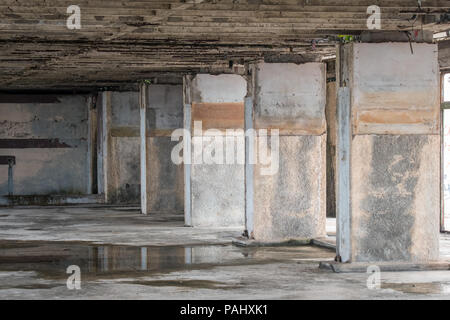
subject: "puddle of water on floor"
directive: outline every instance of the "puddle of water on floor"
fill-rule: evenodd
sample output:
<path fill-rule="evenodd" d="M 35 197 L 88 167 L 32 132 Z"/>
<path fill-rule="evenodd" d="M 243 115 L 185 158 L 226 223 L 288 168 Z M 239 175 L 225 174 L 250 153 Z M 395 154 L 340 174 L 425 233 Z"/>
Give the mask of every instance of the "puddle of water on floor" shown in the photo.
<path fill-rule="evenodd" d="M 450 294 L 450 283 L 441 283 L 431 282 L 429 283 L 382 283 L 381 288 L 384 289 L 390 289 L 410 294 Z"/>
<path fill-rule="evenodd" d="M 66 268 L 71 265 L 76 265 L 80 267 L 84 279 L 140 277 L 150 274 L 196 269 L 211 268 L 217 266 L 263 264 L 279 261 L 297 263 L 313 263 L 310 259 L 321 259 L 325 260 L 334 258 L 334 251 L 311 246 L 289 247 L 277 247 L 243 248 L 227 245 L 166 246 L 153 246 L 141 247 L 110 245 L 98 245 L 82 243 L 30 241 L 0 241 L 0 271 L 36 271 L 40 277 L 55 279 L 67 279 Z"/>

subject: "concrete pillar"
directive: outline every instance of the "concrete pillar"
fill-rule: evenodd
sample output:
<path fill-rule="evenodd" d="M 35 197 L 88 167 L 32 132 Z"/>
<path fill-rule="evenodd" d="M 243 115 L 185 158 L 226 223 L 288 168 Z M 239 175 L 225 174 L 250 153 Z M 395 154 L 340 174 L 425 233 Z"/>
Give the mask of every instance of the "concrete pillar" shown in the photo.
<path fill-rule="evenodd" d="M 188 159 L 191 160 L 192 156 L 191 149 L 191 122 L 191 114 L 192 104 L 190 91 L 191 81 L 192 80 L 190 75 L 183 76 L 183 121 L 184 133 L 183 140 L 184 148 L 183 152 L 184 160 Z M 192 226 L 191 183 L 191 161 L 185 161 L 184 162 L 184 210 L 185 226 Z"/>
<path fill-rule="evenodd" d="M 102 190 L 104 194 L 106 203 L 110 203 L 112 198 L 113 192 L 113 173 L 114 175 L 112 157 L 111 132 L 111 91 L 104 91 L 102 92 L 101 129 L 101 159 L 102 170 L 101 175 L 102 182 L 99 186 L 99 190 Z"/>
<path fill-rule="evenodd" d="M 438 258 L 440 197 L 439 162 L 440 151 L 439 140 L 439 72 L 436 44 L 398 42 L 380 43 L 352 43 L 341 46 L 338 51 L 337 69 L 338 101 L 338 201 L 337 205 L 338 217 L 337 251 L 343 262 L 416 261 L 430 261 Z"/>
<path fill-rule="evenodd" d="M 135 204 L 139 203 L 139 169 L 138 164 L 139 147 L 140 143 L 139 138 L 139 107 L 138 98 L 139 94 L 135 92 L 118 92 L 106 91 L 101 94 L 100 129 L 99 140 L 101 144 L 97 161 L 100 166 L 98 174 L 98 187 L 99 193 L 104 193 L 106 203 L 114 204 L 123 203 L 130 203 Z"/>
<path fill-rule="evenodd" d="M 98 110 L 97 117 L 97 190 L 98 194 L 104 194 L 104 180 L 103 175 L 104 177 L 103 168 L 104 170 L 103 161 L 103 146 L 104 148 L 103 139 L 103 131 L 104 133 L 103 126 L 103 94 L 101 91 L 97 96 L 97 106 Z"/>
<path fill-rule="evenodd" d="M 220 75 L 198 74 L 186 84 L 189 98 L 186 104 L 191 108 L 192 162 L 190 175 L 191 225 L 197 227 L 240 227 L 245 228 L 245 190 L 244 179 L 245 147 L 242 143 L 242 159 L 240 163 L 237 155 L 239 151 L 236 143 L 234 147 L 228 147 L 225 137 L 221 136 L 227 130 L 241 130 L 241 134 L 235 141 L 241 138 L 244 142 L 243 130 L 244 126 L 244 98 L 247 93 L 247 85 L 245 79 L 239 75 L 225 74 Z M 233 163 L 226 161 L 226 152 L 234 152 Z M 219 132 L 212 132 L 213 128 Z"/>
<path fill-rule="evenodd" d="M 443 41 L 439 41 L 438 43 L 439 51 L 438 49 L 438 54 L 439 64 L 441 71 L 448 72 L 450 71 L 450 40 L 445 40 Z"/>
<path fill-rule="evenodd" d="M 326 153 L 327 161 L 326 159 L 327 173 L 326 175 L 327 179 L 326 183 L 327 195 L 326 199 L 327 205 L 327 217 L 336 218 L 336 193 L 335 189 L 336 185 L 336 158 L 337 122 L 336 104 L 337 100 L 336 86 L 336 82 L 327 80 L 327 98 L 325 111 L 327 124 L 327 144 Z"/>
<path fill-rule="evenodd" d="M 88 127 L 87 148 L 87 152 L 86 156 L 87 160 L 87 194 L 96 194 L 98 189 L 97 188 L 97 131 L 98 133 L 97 124 L 98 124 L 96 102 L 97 97 L 94 95 L 88 96 Z"/>
<path fill-rule="evenodd" d="M 254 136 L 246 133 L 245 140 L 245 207 L 245 213 L 246 233 L 249 238 L 253 237 L 254 225 L 254 178 L 254 159 L 253 157 L 255 149 L 255 141 Z M 249 96 L 245 98 L 244 112 L 245 114 L 245 133 L 253 132 L 254 129 L 253 124 L 253 96 Z"/>
<path fill-rule="evenodd" d="M 326 211 L 326 128 L 325 113 L 326 91 L 326 72 L 324 63 L 307 63 L 303 64 L 285 63 L 261 63 L 256 65 L 253 71 L 254 77 L 254 127 L 257 131 L 258 139 L 255 143 L 255 153 L 256 163 L 253 168 L 253 210 L 254 228 L 252 236 L 259 241 L 280 241 L 292 239 L 307 239 L 325 236 Z M 272 172 L 263 171 L 270 165 L 262 163 L 261 156 L 264 151 L 260 148 L 264 144 L 268 145 L 268 151 L 277 157 L 272 160 Z M 261 139 L 261 130 L 267 130 L 272 133 L 267 142 Z M 279 151 L 274 144 L 278 139 L 272 140 L 275 130 L 279 130 Z"/>
<path fill-rule="evenodd" d="M 145 215 L 148 213 L 148 180 L 147 169 L 148 165 L 147 140 L 147 114 L 148 94 L 148 87 L 146 83 L 140 84 L 139 96 L 140 118 L 140 165 L 141 197 L 141 213 Z"/>
<path fill-rule="evenodd" d="M 110 193 L 110 199 L 113 204 L 140 204 L 140 169 L 139 165 L 140 149 L 140 130 L 139 126 L 140 122 L 139 92 L 131 91 L 116 92 L 111 92 L 111 151 L 111 155 L 113 171 L 112 189 Z"/>
<path fill-rule="evenodd" d="M 171 141 L 171 135 L 173 130 L 183 128 L 183 104 L 182 100 L 183 94 L 182 85 L 151 84 L 148 88 L 148 103 L 146 111 L 147 125 L 146 141 L 147 145 L 147 212 L 160 213 L 168 212 L 172 214 L 177 213 L 182 214 L 184 209 L 184 172 L 182 164 L 176 165 L 171 158 L 171 152 L 178 143 L 178 141 Z"/>

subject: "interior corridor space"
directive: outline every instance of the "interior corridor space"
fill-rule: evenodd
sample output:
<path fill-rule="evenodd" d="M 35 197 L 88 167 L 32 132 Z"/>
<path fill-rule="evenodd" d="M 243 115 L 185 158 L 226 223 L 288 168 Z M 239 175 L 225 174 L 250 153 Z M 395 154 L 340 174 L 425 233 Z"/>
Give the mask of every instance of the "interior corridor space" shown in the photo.
<path fill-rule="evenodd" d="M 77 4 L 64 0 L 0 0 L 0 300 L 118 299 L 169 300 L 389 300 L 450 299 L 450 0 L 148 0 L 132 1 L 80 0 Z"/>

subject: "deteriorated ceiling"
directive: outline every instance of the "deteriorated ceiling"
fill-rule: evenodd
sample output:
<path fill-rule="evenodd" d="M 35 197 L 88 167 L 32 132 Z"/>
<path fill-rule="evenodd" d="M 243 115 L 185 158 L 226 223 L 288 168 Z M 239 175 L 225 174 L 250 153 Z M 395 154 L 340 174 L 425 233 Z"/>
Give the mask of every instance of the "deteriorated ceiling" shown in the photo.
<path fill-rule="evenodd" d="M 299 55 L 306 57 L 333 54 L 338 34 L 358 34 L 367 29 L 367 6 L 376 5 L 381 6 L 382 30 L 431 29 L 437 31 L 449 28 L 450 0 L 229 0 L 13 0 L 0 0 L 0 90 L 78 88 L 122 86 L 144 79 L 178 79 L 181 74 L 192 72 L 224 72 L 246 62 L 271 57 Z M 66 27 L 67 7 L 75 3 L 81 8 L 81 30 L 70 30 Z"/>

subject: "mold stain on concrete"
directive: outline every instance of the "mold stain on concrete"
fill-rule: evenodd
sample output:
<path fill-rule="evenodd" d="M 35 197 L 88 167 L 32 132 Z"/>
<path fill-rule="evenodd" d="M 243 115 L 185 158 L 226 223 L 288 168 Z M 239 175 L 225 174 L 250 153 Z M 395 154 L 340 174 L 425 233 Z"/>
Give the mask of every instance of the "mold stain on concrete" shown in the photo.
<path fill-rule="evenodd" d="M 427 136 L 409 135 L 403 136 L 373 136 L 372 145 L 371 173 L 367 180 L 368 190 L 360 208 L 368 214 L 363 227 L 367 233 L 361 240 L 361 247 L 357 254 L 357 261 L 378 261 L 411 260 L 411 234 L 414 223 L 413 207 L 421 157 L 421 150 L 427 142 Z"/>

